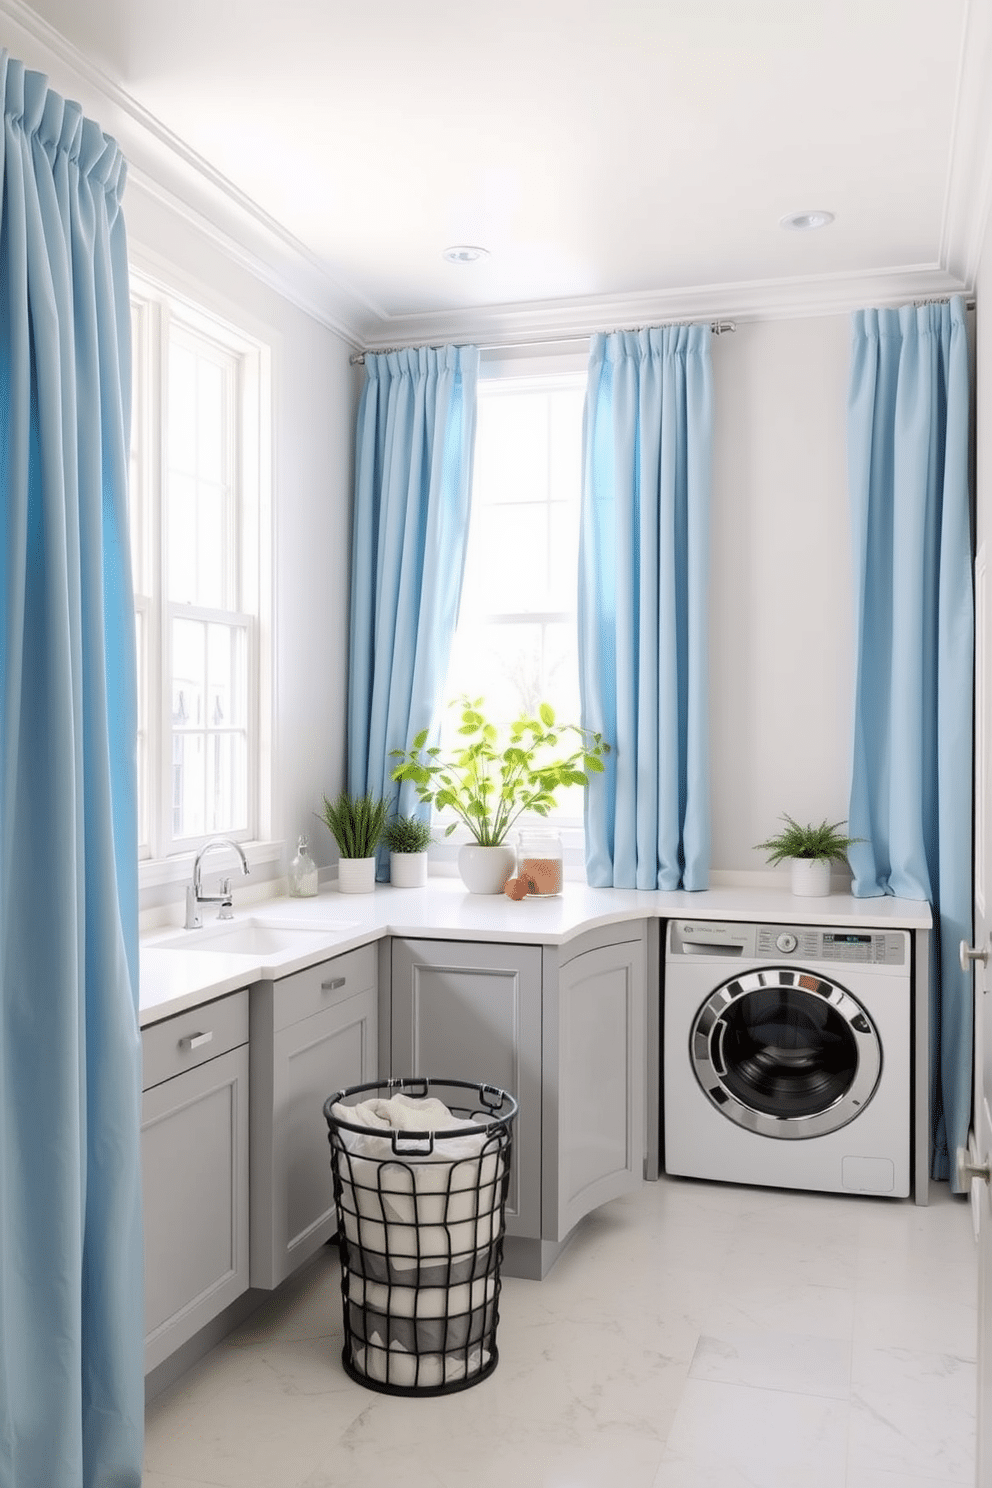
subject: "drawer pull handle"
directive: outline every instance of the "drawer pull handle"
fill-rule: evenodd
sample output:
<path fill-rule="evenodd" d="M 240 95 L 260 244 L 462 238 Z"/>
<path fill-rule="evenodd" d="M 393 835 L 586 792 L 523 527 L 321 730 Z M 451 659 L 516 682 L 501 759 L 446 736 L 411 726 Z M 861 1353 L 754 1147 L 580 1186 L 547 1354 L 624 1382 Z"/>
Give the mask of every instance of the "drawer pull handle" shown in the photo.
<path fill-rule="evenodd" d="M 335 990 L 345 985 L 347 979 L 343 976 L 327 980 L 321 983 L 321 991 L 327 991 Z"/>
<path fill-rule="evenodd" d="M 213 1035 L 213 1031 L 206 1031 L 186 1036 L 180 1040 L 180 1045 L 192 1050 L 202 1047 L 212 1041 Z"/>

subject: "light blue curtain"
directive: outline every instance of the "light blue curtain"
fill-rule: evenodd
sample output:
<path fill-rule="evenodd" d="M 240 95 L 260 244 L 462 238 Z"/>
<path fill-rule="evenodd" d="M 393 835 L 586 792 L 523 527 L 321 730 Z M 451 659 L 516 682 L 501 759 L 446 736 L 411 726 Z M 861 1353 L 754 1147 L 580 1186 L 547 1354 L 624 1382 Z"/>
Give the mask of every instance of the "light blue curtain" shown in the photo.
<path fill-rule="evenodd" d="M 972 1097 L 972 979 L 958 965 L 958 943 L 970 934 L 972 918 L 972 769 L 973 597 L 968 465 L 969 363 L 964 303 L 959 297 L 949 303 L 858 312 L 854 315 L 849 413 L 849 462 L 857 615 L 857 668 L 850 834 L 867 840 L 850 851 L 856 896 L 889 894 L 932 903 L 935 922 L 931 991 L 933 1177 L 951 1177 L 955 1147 L 966 1142 Z"/>
<path fill-rule="evenodd" d="M 0 1483 L 6 1488 L 135 1488 L 140 1483 L 143 1433 L 143 1295 L 139 1148 L 140 1046 L 137 1012 L 137 839 L 135 805 L 135 652 L 126 506 L 130 384 L 130 332 L 125 232 L 120 203 L 126 168 L 117 146 L 35 74 L 0 52 L 3 105 L 3 190 L 0 220 L 0 1350 Z"/>
<path fill-rule="evenodd" d="M 699 325 L 616 332 L 592 337 L 585 419 L 579 586 L 579 654 L 583 725 L 600 732 L 612 747 L 604 776 L 593 776 L 586 797 L 586 871 L 590 884 L 650 890 L 705 889 L 708 879 L 710 837 L 708 771 L 707 594 L 712 425 L 710 327 Z"/>
<path fill-rule="evenodd" d="M 443 346 L 368 355 L 357 423 L 348 704 L 348 790 L 396 798 L 403 813 L 427 816 L 409 782 L 398 799 L 390 751 L 407 748 L 417 733 L 434 725 L 446 677 L 458 612 L 469 523 L 479 357 L 475 347 Z M 383 859 L 378 875 L 387 876 Z"/>

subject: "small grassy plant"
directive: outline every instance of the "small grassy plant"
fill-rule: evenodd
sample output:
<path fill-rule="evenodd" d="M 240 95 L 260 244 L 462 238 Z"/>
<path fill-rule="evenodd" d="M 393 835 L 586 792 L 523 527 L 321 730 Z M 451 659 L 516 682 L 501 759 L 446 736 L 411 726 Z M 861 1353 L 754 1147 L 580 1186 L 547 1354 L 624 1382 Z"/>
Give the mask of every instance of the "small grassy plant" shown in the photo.
<path fill-rule="evenodd" d="M 408 816 L 395 816 L 386 823 L 384 835 L 385 845 L 391 852 L 401 854 L 411 854 L 425 851 L 430 847 L 432 836 L 430 825 L 416 817 Z"/>
<path fill-rule="evenodd" d="M 384 834 L 389 811 L 389 801 L 369 794 L 356 798 L 343 789 L 333 801 L 324 796 L 322 819 L 335 838 L 341 858 L 368 858 L 374 856 Z"/>

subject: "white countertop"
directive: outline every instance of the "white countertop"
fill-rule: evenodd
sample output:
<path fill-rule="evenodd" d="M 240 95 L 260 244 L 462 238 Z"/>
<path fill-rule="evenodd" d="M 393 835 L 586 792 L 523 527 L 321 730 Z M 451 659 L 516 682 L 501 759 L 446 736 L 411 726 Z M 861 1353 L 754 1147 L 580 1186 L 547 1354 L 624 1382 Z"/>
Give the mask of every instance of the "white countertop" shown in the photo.
<path fill-rule="evenodd" d="M 329 886 L 312 899 L 277 898 L 237 912 L 234 922 L 311 930 L 306 949 L 295 947 L 265 957 L 202 949 L 211 932 L 222 928 L 205 919 L 204 931 L 161 930 L 142 938 L 140 961 L 140 1020 L 142 1027 L 269 976 L 284 976 L 335 955 L 389 936 L 562 945 L 587 930 L 632 919 L 685 917 L 799 924 L 929 929 L 933 920 L 927 903 L 884 897 L 861 899 L 840 893 L 821 898 L 798 898 L 780 887 L 718 887 L 699 893 L 597 889 L 567 881 L 560 896 L 512 901 L 505 895 L 478 895 L 467 892 L 459 879 L 438 877 L 423 888 L 399 889 L 383 884 L 369 895 L 346 895 Z"/>

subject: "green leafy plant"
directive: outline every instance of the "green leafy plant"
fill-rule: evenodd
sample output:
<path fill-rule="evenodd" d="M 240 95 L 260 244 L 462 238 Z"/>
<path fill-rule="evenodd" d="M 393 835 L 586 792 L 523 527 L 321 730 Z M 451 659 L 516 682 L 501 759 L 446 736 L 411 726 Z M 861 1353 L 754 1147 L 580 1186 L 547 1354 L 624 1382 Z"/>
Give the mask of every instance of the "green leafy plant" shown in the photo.
<path fill-rule="evenodd" d="M 783 814 L 782 819 L 786 824 L 785 828 L 776 835 L 757 845 L 755 849 L 765 851 L 768 855 L 768 862 L 774 865 L 786 859 L 822 859 L 845 862 L 850 845 L 865 839 L 848 837 L 837 830 L 846 824 L 843 820 L 831 824 L 825 820 L 818 825 L 809 824 L 801 825 L 787 814 Z"/>
<path fill-rule="evenodd" d="M 390 851 L 399 854 L 410 854 L 426 851 L 430 846 L 432 839 L 431 826 L 415 816 L 395 816 L 387 822 L 384 833 L 384 842 Z"/>
<path fill-rule="evenodd" d="M 428 730 L 419 732 L 409 749 L 391 751 L 398 760 L 392 779 L 412 782 L 422 803 L 430 803 L 439 811 L 451 809 L 480 846 L 501 845 L 517 817 L 524 812 L 546 816 L 555 804 L 555 790 L 573 785 L 588 785 L 589 773 L 603 772 L 603 757 L 610 749 L 600 735 L 573 724 L 559 724 L 549 703 L 540 703 L 536 717 L 520 716 L 501 730 L 482 713 L 483 700 L 461 697 L 450 705 L 462 709 L 458 733 L 463 743 L 446 752 L 440 746 L 426 747 Z M 457 821 L 447 827 L 445 836 L 456 830 Z"/>
<path fill-rule="evenodd" d="M 367 858 L 374 855 L 382 839 L 389 811 L 389 802 L 369 794 L 356 798 L 343 789 L 332 802 L 324 795 L 322 819 L 336 839 L 341 858 Z"/>

